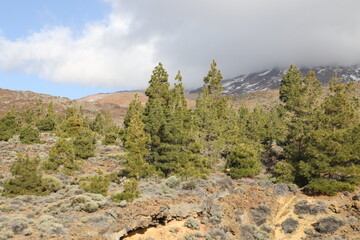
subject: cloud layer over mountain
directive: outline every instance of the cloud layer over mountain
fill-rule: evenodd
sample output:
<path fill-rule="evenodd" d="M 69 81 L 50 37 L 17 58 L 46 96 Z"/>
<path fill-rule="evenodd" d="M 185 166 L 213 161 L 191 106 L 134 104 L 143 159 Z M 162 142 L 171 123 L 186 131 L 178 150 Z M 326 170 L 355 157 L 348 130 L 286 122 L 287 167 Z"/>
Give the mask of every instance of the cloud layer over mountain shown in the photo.
<path fill-rule="evenodd" d="M 334 64 L 353 64 L 360 63 L 360 0 L 342 0 L 229 0 L 225 1 L 211 0 L 184 0 L 180 1 L 164 0 L 103 0 L 112 5 L 112 10 L 104 20 L 96 22 L 89 22 L 79 33 L 67 26 L 48 26 L 24 38 L 12 41 L 0 35 L 0 68 L 6 71 L 13 71 L 39 75 L 41 78 L 59 82 L 73 82 L 89 85 L 118 88 L 141 89 L 146 87 L 153 68 L 158 62 L 162 62 L 173 79 L 178 69 L 182 71 L 186 87 L 191 88 L 201 85 L 202 78 L 207 73 L 211 59 L 216 59 L 224 77 L 230 77 L 275 66 L 287 66 L 291 63 L 303 66 Z"/>

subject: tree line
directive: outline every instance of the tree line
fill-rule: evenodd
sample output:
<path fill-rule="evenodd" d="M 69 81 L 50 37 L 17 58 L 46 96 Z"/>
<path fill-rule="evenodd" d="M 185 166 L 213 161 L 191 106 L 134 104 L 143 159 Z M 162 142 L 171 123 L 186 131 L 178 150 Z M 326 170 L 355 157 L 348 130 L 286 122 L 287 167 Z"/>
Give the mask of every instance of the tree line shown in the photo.
<path fill-rule="evenodd" d="M 138 96 L 130 103 L 124 122 L 123 144 L 128 153 L 126 167 L 127 175 L 138 179 L 155 174 L 166 177 L 173 175 L 184 177 L 206 177 L 211 171 L 224 171 L 233 178 L 251 177 L 257 175 L 265 168 L 263 163 L 268 161 L 275 146 L 281 149 L 281 153 L 276 153 L 274 164 L 267 164 L 266 170 L 274 176 L 273 181 L 295 183 L 312 193 L 319 193 L 332 195 L 339 191 L 352 191 L 355 185 L 360 183 L 360 141 L 359 137 L 360 131 L 359 100 L 356 96 L 353 83 L 340 83 L 340 79 L 332 78 L 327 91 L 320 83 L 312 70 L 305 77 L 293 64 L 283 76 L 279 92 L 280 103 L 269 110 L 265 110 L 258 106 L 251 110 L 245 106 L 235 107 L 232 103 L 230 97 L 223 94 L 222 79 L 221 73 L 214 60 L 208 73 L 204 78 L 203 92 L 197 97 L 195 109 L 188 109 L 180 72 L 176 75 L 174 87 L 170 88 L 167 73 L 161 62 L 154 70 L 145 93 L 148 98 L 146 105 L 142 106 Z"/>
<path fill-rule="evenodd" d="M 17 134 L 23 144 L 41 143 L 39 132 L 54 132 L 58 137 L 55 144 L 50 148 L 49 157 L 42 161 L 38 157 L 32 158 L 20 155 L 10 170 L 14 177 L 4 182 L 5 196 L 28 194 L 42 195 L 54 191 L 54 186 L 59 186 L 53 178 L 43 178 L 41 172 L 60 172 L 71 175 L 81 169 L 81 162 L 95 155 L 96 139 L 101 139 L 102 144 L 121 144 L 127 152 L 123 170 L 115 176 L 133 179 L 127 185 L 128 191 L 114 196 L 114 200 L 131 199 L 138 196 L 136 180 L 156 175 L 163 177 L 176 176 L 183 178 L 205 178 L 212 172 L 221 170 L 233 178 L 253 177 L 261 173 L 266 173 L 273 182 L 295 183 L 310 193 L 332 195 L 339 191 L 352 191 L 356 185 L 360 183 L 360 115 L 359 102 L 352 83 L 340 83 L 340 79 L 332 78 L 328 87 L 323 87 L 311 70 L 305 77 L 293 64 L 283 76 L 279 92 L 280 103 L 267 110 L 257 105 L 254 109 L 243 106 L 238 107 L 233 104 L 231 97 L 223 94 L 222 75 L 214 60 L 207 74 L 204 78 L 203 92 L 196 98 L 196 106 L 192 109 L 188 108 L 180 72 L 176 75 L 174 86 L 170 86 L 168 74 L 161 63 L 155 67 L 145 93 L 148 99 L 144 107 L 137 95 L 130 104 L 122 128 L 116 125 L 109 115 L 99 113 L 91 120 L 83 114 L 81 107 L 69 106 L 63 114 L 57 113 L 52 102 L 46 106 L 39 101 L 35 109 L 26 109 L 22 111 L 12 109 L 0 119 L 0 141 L 7 141 Z M 100 170 L 97 175 L 80 178 L 78 184 L 88 191 L 105 194 L 110 181 L 114 174 L 103 175 Z M 32 178 L 31 182 L 25 180 Z"/>

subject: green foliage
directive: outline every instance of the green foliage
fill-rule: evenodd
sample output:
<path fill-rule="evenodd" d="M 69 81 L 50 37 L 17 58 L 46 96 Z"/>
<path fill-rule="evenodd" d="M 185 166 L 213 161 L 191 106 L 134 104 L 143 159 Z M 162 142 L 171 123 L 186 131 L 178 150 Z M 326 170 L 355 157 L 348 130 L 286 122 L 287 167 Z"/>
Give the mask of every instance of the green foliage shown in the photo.
<path fill-rule="evenodd" d="M 259 155 L 256 149 L 252 145 L 243 143 L 237 146 L 227 157 L 227 168 L 229 169 L 228 173 L 231 177 L 236 179 L 246 177 L 251 177 L 256 175 L 260 173 L 261 169 L 261 165 L 259 159 Z"/>
<path fill-rule="evenodd" d="M 322 90 L 320 83 L 316 78 L 315 73 L 311 72 L 304 78 L 300 74 L 299 70 L 292 65 L 289 72 L 284 75 L 282 84 L 280 90 L 280 99 L 284 102 L 285 115 L 285 119 L 288 129 L 288 134 L 284 144 L 285 155 L 287 163 L 292 165 L 295 169 L 296 176 L 295 181 L 302 186 L 307 186 L 307 189 L 317 193 L 332 195 L 339 191 L 352 189 L 354 184 L 358 183 L 360 179 L 359 173 L 360 171 L 359 161 L 360 157 L 360 142 L 359 138 L 360 130 L 359 100 L 355 98 L 353 84 L 340 84 L 340 79 L 331 79 L 330 86 L 328 94 L 322 100 L 320 97 Z M 286 181 L 291 180 L 292 176 L 279 166 L 277 175 L 287 176 Z"/>
<path fill-rule="evenodd" d="M 62 188 L 63 187 L 63 183 L 57 178 L 53 176 L 45 176 L 42 178 L 42 182 L 45 189 L 50 192 L 56 192 Z"/>
<path fill-rule="evenodd" d="M 104 130 L 105 122 L 105 120 L 102 114 L 103 113 L 98 112 L 93 122 L 90 123 L 90 126 L 91 130 L 100 134 L 102 134 Z"/>
<path fill-rule="evenodd" d="M 140 196 L 140 193 L 138 189 L 138 182 L 134 179 L 130 179 L 129 181 L 124 184 L 124 191 L 121 193 L 115 194 L 111 196 L 112 200 L 116 202 L 121 202 L 122 200 L 131 201 L 132 201 Z"/>
<path fill-rule="evenodd" d="M 279 161 L 281 162 L 277 162 L 274 169 L 274 174 L 278 182 L 293 183 L 295 180 L 295 169 L 292 165 L 285 161 Z"/>
<path fill-rule="evenodd" d="M 117 140 L 118 136 L 119 135 L 115 132 L 107 132 L 105 135 L 104 140 L 102 142 L 103 145 L 116 145 Z"/>
<path fill-rule="evenodd" d="M 45 195 L 55 191 L 59 190 L 58 184 L 54 183 L 53 179 L 46 178 L 42 178 L 42 177 L 38 169 L 39 161 L 40 161 L 38 157 L 32 158 L 18 154 L 18 160 L 11 166 L 10 170 L 13 176 L 13 178 L 6 180 L 3 185 L 4 189 L 3 195 L 7 197 L 13 197 L 21 195 Z"/>
<path fill-rule="evenodd" d="M 45 117 L 39 120 L 36 124 L 39 130 L 42 131 L 51 131 L 55 130 L 56 125 L 55 112 L 53 102 L 50 102 L 48 106 L 47 113 Z"/>
<path fill-rule="evenodd" d="M 124 127 L 126 130 L 129 126 L 131 120 L 135 114 L 139 114 L 142 115 L 144 111 L 144 108 L 142 107 L 140 99 L 138 94 L 135 94 L 134 98 L 130 103 L 124 119 Z"/>
<path fill-rule="evenodd" d="M 229 137 L 228 133 L 233 136 L 231 129 L 235 125 L 229 120 L 231 115 L 234 114 L 229 104 L 229 98 L 221 95 L 223 89 L 221 84 L 222 78 L 221 71 L 217 69 L 215 60 L 213 61 L 210 69 L 207 75 L 204 79 L 203 93 L 199 95 L 196 101 L 196 108 L 195 110 L 197 126 L 199 130 L 199 137 L 202 146 L 201 153 L 212 161 L 210 162 L 215 162 L 219 159 L 221 154 L 226 148 L 225 143 Z"/>
<path fill-rule="evenodd" d="M 161 142 L 160 134 L 160 130 L 163 125 L 166 121 L 166 114 L 167 108 L 170 98 L 169 84 L 168 79 L 168 75 L 160 62 L 155 68 L 149 82 L 149 86 L 146 90 L 145 93 L 148 98 L 144 111 L 143 118 L 145 125 L 145 129 L 146 133 L 150 136 L 151 140 L 150 145 L 150 158 L 152 158 Z"/>
<path fill-rule="evenodd" d="M 21 143 L 26 144 L 31 144 L 38 143 L 42 142 L 40 140 L 39 133 L 38 129 L 32 126 L 29 125 L 22 128 L 21 127 L 20 134 L 20 139 Z"/>
<path fill-rule="evenodd" d="M 128 153 L 126 157 L 127 161 L 125 165 L 126 170 L 128 173 L 128 177 L 133 177 L 138 179 L 152 175 L 155 171 L 153 166 L 150 166 L 146 159 L 149 154 L 150 142 L 151 138 L 149 136 L 144 130 L 144 125 L 141 119 L 140 112 L 134 112 L 126 130 L 125 143 L 125 149 Z"/>
<path fill-rule="evenodd" d="M 74 116 L 71 116 L 63 122 L 61 128 L 63 138 L 64 137 L 72 137 L 78 135 L 83 129 L 84 123 L 83 118 L 78 117 Z"/>
<path fill-rule="evenodd" d="M 194 218 L 195 217 L 191 217 L 186 221 L 184 222 L 184 226 L 191 229 L 198 230 L 200 229 L 200 221 Z"/>
<path fill-rule="evenodd" d="M 87 129 L 83 129 L 78 135 L 76 135 L 73 141 L 73 145 L 75 156 L 78 158 L 84 159 L 88 159 L 89 157 L 93 157 L 95 152 L 96 146 L 96 140 L 94 135 L 93 132 Z"/>
<path fill-rule="evenodd" d="M 16 115 L 14 111 L 8 111 L 0 120 L 0 141 L 7 141 L 16 134 L 19 129 L 20 125 L 17 119 Z"/>
<path fill-rule="evenodd" d="M 79 169 L 78 163 L 76 163 L 75 158 L 75 154 L 72 142 L 67 140 L 63 138 L 59 138 L 53 147 L 50 149 L 49 154 L 49 159 L 45 162 L 44 163 L 44 169 L 50 171 L 58 171 L 60 167 L 62 168 L 62 172 L 69 175 L 73 174 L 75 171 Z"/>
<path fill-rule="evenodd" d="M 349 183 L 338 181 L 334 179 L 316 178 L 318 179 L 312 179 L 306 187 L 310 192 L 317 194 L 323 194 L 332 196 L 341 191 L 348 191 L 352 192 L 355 190 L 355 186 Z"/>
<path fill-rule="evenodd" d="M 257 105 L 253 110 L 253 111 L 249 113 L 248 121 L 247 122 L 247 126 L 248 138 L 254 141 L 254 142 L 261 143 L 265 142 L 267 136 L 266 127 L 265 127 L 267 123 L 267 113 L 261 108 Z"/>
<path fill-rule="evenodd" d="M 208 173 L 208 165 L 203 157 L 199 154 L 200 146 L 196 139 L 197 128 L 194 123 L 194 119 L 193 112 L 187 108 L 187 103 L 185 99 L 184 90 L 182 83 L 182 78 L 179 72 L 176 78 L 177 81 L 174 87 L 170 92 L 170 96 L 171 96 L 168 107 L 166 109 L 166 122 L 161 126 L 159 134 L 161 142 L 154 155 L 154 164 L 157 169 L 161 171 L 164 176 L 175 175 L 183 177 L 188 177 L 192 176 L 197 177 L 205 177 Z"/>
<path fill-rule="evenodd" d="M 41 131 L 45 132 L 54 130 L 56 125 L 55 120 L 49 117 L 45 117 L 47 118 L 44 118 L 38 121 L 36 125 L 40 131 Z"/>
<path fill-rule="evenodd" d="M 105 196 L 107 195 L 108 188 L 110 183 L 110 179 L 108 175 L 105 175 L 100 171 L 99 170 L 97 175 L 84 176 L 82 177 L 78 180 L 79 185 L 87 192 L 98 194 Z"/>

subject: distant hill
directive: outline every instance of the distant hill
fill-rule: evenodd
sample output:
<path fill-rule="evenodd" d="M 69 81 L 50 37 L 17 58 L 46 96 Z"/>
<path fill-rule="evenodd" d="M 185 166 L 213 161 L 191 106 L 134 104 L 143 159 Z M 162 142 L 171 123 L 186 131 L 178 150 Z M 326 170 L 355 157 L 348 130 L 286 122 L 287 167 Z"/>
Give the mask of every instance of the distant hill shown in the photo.
<path fill-rule="evenodd" d="M 52 101 L 54 104 L 56 111 L 61 112 L 65 112 L 66 108 L 71 105 L 77 105 L 82 107 L 84 113 L 91 118 L 99 111 L 104 112 L 109 112 L 116 122 L 122 122 L 122 120 L 125 115 L 127 107 L 125 104 L 121 105 L 105 102 L 91 102 L 83 101 L 71 100 L 67 98 L 52 96 L 52 95 L 36 93 L 29 91 L 16 91 L 4 89 L 0 89 L 0 116 L 14 107 L 21 110 L 24 109 L 31 109 L 35 108 L 38 100 L 41 100 L 42 103 L 47 104 Z"/>
<path fill-rule="evenodd" d="M 230 79 L 224 80 L 222 84 L 223 84 L 225 94 L 243 94 L 274 89 L 278 89 L 280 85 L 283 74 L 288 70 L 286 69 L 273 68 L 245 75 L 241 75 L 237 77 Z M 334 75 L 334 71 L 337 70 L 338 77 L 341 78 L 345 82 L 353 82 L 360 81 L 360 65 L 349 66 L 351 67 L 341 66 L 321 66 L 310 68 L 299 68 L 303 75 L 306 75 L 310 70 L 314 70 L 319 80 L 323 85 L 327 85 L 329 81 Z M 197 93 L 202 91 L 202 88 L 195 89 L 189 93 Z"/>

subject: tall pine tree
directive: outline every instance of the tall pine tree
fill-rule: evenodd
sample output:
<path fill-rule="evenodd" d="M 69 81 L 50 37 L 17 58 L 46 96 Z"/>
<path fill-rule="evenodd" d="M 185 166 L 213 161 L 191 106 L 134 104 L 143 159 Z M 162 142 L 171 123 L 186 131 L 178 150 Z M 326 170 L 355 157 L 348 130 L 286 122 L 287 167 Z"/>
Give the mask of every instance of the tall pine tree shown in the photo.
<path fill-rule="evenodd" d="M 187 104 L 182 83 L 182 77 L 179 72 L 176 77 L 177 82 L 176 82 L 174 87 L 170 92 L 170 98 L 168 108 L 166 108 L 166 120 L 160 129 L 160 136 L 161 142 L 158 148 L 155 159 L 155 166 L 166 176 L 173 175 L 186 176 L 192 176 L 203 177 L 208 173 L 206 165 L 203 157 L 199 155 L 199 144 L 195 141 L 196 133 L 196 128 L 194 121 L 193 114 L 191 110 L 187 108 Z"/>
<path fill-rule="evenodd" d="M 168 75 L 160 62 L 155 68 L 149 82 L 150 86 L 146 89 L 145 93 L 148 98 L 144 112 L 145 131 L 149 134 L 151 138 L 150 149 L 150 159 L 152 160 L 156 157 L 157 153 L 157 149 L 161 143 L 160 134 L 160 130 L 163 125 L 166 121 L 166 114 L 169 103 L 170 97 L 169 84 L 168 79 Z"/>
<path fill-rule="evenodd" d="M 212 160 L 212 162 L 216 161 L 220 158 L 221 154 L 226 148 L 225 144 L 226 134 L 227 122 L 229 111 L 229 102 L 227 97 L 222 96 L 223 88 L 221 84 L 222 80 L 222 76 L 220 70 L 217 69 L 216 63 L 214 60 L 207 75 L 204 79 L 203 93 L 199 95 L 196 101 L 196 111 L 195 109 L 197 125 L 200 131 L 199 137 L 202 145 L 202 154 Z"/>

